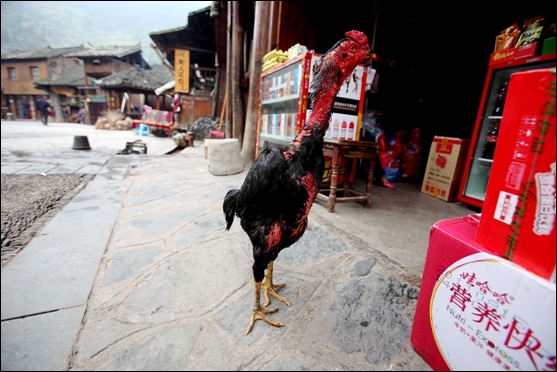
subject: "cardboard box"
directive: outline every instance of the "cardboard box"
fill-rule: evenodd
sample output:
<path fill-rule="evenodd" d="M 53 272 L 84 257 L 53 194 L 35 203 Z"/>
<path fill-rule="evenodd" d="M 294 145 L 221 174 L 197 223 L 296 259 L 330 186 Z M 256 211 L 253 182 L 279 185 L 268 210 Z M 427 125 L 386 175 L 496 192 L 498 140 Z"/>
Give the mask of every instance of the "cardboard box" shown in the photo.
<path fill-rule="evenodd" d="M 497 51 L 491 54 L 488 65 L 490 66 L 514 60 L 532 57 L 536 54 L 537 46 L 539 42 L 537 41 L 530 44 L 519 47 L 513 48 Z"/>
<path fill-rule="evenodd" d="M 456 200 L 469 146 L 469 140 L 464 140 L 456 138 L 434 136 L 429 155 L 421 191 L 437 198 L 447 201 L 452 201 Z"/>
<path fill-rule="evenodd" d="M 307 47 L 298 43 L 299 44 L 294 45 L 288 49 L 288 57 L 289 59 L 297 57 L 299 55 L 303 54 L 307 52 Z"/>
<path fill-rule="evenodd" d="M 549 280 L 554 273 L 556 258 L 556 206 L 555 191 L 556 187 L 555 94 L 555 68 L 519 72 L 511 75 L 504 111 L 484 203 L 477 241 L 491 251 L 520 265 L 526 269 Z"/>
<path fill-rule="evenodd" d="M 430 233 L 430 240 L 411 335 L 411 345 L 434 370 L 554 370 L 556 350 L 556 283 L 551 283 L 504 259 L 491 254 L 474 240 L 479 223 L 477 214 L 464 217 L 440 221 L 433 226 Z"/>

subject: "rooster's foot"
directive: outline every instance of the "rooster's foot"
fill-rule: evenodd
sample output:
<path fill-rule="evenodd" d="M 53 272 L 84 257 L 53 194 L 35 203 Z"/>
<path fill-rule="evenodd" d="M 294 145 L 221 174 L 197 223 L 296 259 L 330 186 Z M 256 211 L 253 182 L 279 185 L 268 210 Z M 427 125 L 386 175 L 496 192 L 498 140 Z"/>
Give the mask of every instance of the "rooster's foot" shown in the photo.
<path fill-rule="evenodd" d="M 282 296 L 276 293 L 275 289 L 279 289 L 284 287 L 287 285 L 285 284 L 278 284 L 274 285 L 267 282 L 265 282 L 262 284 L 264 288 L 264 293 L 263 293 L 266 303 L 265 301 L 265 306 L 268 306 L 270 304 L 270 300 L 269 295 L 273 296 L 273 297 L 289 306 L 290 306 L 290 304 L 289 300 Z"/>
<path fill-rule="evenodd" d="M 286 284 L 281 284 L 273 285 L 273 273 L 274 261 L 272 261 L 268 264 L 267 271 L 265 276 L 265 280 L 262 284 L 264 288 L 264 297 L 266 302 L 264 306 L 269 306 L 270 302 L 269 294 L 277 299 L 282 302 L 290 306 L 290 302 L 284 297 L 277 294 L 275 290 L 282 288 L 286 286 Z"/>
<path fill-rule="evenodd" d="M 285 325 L 282 323 L 272 321 L 264 315 L 264 314 L 276 312 L 279 308 L 267 309 L 264 307 L 259 308 L 261 309 L 254 309 L 253 312 L 248 330 L 246 331 L 246 335 L 249 334 L 253 327 L 256 320 L 262 320 L 271 325 L 277 327 L 282 327 Z"/>

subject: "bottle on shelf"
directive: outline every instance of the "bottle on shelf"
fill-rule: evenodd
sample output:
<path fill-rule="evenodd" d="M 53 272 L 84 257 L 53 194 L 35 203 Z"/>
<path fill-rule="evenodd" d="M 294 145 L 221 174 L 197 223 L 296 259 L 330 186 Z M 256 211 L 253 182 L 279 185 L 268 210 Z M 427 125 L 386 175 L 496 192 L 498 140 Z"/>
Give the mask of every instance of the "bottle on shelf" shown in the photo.
<path fill-rule="evenodd" d="M 503 83 L 499 89 L 497 93 L 494 109 L 493 108 L 492 116 L 502 116 L 505 101 L 509 79 L 506 79 Z"/>
<path fill-rule="evenodd" d="M 347 125 L 346 121 L 343 121 L 340 128 L 340 132 L 339 136 L 341 140 L 346 140 L 347 132 Z"/>
<path fill-rule="evenodd" d="M 339 137 L 340 123 L 338 119 L 335 119 L 334 123 L 333 124 L 332 138 L 335 139 L 339 139 Z"/>
<path fill-rule="evenodd" d="M 355 128 L 354 122 L 350 122 L 349 127 L 348 125 L 347 139 L 349 140 L 353 140 L 354 138 L 354 126 Z"/>
<path fill-rule="evenodd" d="M 500 123 L 499 119 L 495 121 L 493 129 L 488 133 L 484 147 L 482 155 L 482 158 L 487 159 L 493 159 L 497 141 L 498 134 Z"/>

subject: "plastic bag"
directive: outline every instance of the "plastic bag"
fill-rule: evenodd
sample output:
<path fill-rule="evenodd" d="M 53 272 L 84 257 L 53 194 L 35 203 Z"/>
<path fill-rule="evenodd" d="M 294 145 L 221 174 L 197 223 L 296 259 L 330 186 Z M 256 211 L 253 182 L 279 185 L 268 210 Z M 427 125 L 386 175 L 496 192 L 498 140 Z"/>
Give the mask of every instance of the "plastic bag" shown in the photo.
<path fill-rule="evenodd" d="M 379 134 L 383 132 L 383 129 L 377 120 L 381 118 L 381 113 L 372 110 L 367 112 L 363 120 L 363 125 L 364 133 L 370 134 L 375 142 L 378 142 L 378 138 Z"/>
<path fill-rule="evenodd" d="M 402 153 L 402 145 L 401 138 L 403 132 L 397 132 L 394 136 L 390 136 L 386 141 L 384 133 L 383 131 L 378 138 L 379 149 L 378 154 L 382 167 L 385 173 L 384 178 L 391 183 L 401 179 L 402 174 L 400 157 Z"/>

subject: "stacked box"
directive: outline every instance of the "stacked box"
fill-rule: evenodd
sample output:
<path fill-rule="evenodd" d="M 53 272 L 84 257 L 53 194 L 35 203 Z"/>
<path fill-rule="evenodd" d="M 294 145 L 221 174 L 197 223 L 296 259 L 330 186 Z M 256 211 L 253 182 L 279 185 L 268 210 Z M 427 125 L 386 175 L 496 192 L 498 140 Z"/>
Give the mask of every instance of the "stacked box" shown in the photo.
<path fill-rule="evenodd" d="M 468 150 L 469 144 L 469 140 L 464 140 L 456 138 L 444 137 L 435 136 L 431 146 L 421 191 L 427 194 L 445 201 L 453 201 L 457 199 L 457 195 Z"/>
<path fill-rule="evenodd" d="M 555 68 L 519 72 L 511 75 L 507 96 L 485 198 L 477 241 L 493 252 L 520 265 L 526 269 L 548 280 L 555 279 L 556 245 L 556 195 L 555 86 L 556 82 Z"/>
<path fill-rule="evenodd" d="M 434 370 L 474 370 L 478 371 L 555 370 L 556 340 L 556 292 L 555 285 L 506 260 L 489 253 L 483 246 L 475 242 L 479 221 L 478 214 L 437 222 L 431 229 L 430 238 L 410 340 L 413 347 Z"/>

